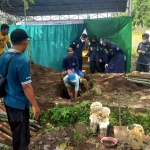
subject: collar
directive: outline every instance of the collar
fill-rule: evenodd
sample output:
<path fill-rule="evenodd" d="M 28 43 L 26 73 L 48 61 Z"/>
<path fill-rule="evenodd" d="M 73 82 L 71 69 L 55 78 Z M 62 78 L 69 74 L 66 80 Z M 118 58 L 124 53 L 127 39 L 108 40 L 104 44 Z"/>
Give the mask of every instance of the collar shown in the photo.
<path fill-rule="evenodd" d="M 8 52 L 20 53 L 20 52 L 14 49 L 8 49 Z"/>

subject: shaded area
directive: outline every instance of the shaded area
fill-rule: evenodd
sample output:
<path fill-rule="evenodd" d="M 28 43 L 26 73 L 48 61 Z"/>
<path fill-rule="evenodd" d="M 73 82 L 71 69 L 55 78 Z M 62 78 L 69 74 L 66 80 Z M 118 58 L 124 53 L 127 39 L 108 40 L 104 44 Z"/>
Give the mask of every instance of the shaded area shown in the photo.
<path fill-rule="evenodd" d="M 76 2 L 72 0 L 55 0 L 47 1 L 39 0 L 35 0 L 35 4 L 32 3 L 32 1 L 28 1 L 29 5 L 29 9 L 27 9 L 26 14 L 28 16 L 32 16 L 51 15 L 63 15 L 82 14 L 98 13 L 109 12 L 126 12 L 127 0 L 109 0 L 105 1 L 101 0 L 92 0 L 87 1 L 83 0 L 76 0 Z M 7 2 L 7 1 L 0 0 L 1 8 L 1 10 L 8 13 L 12 15 L 23 16 L 24 16 L 24 4 L 23 2 L 19 0 L 15 0 Z"/>

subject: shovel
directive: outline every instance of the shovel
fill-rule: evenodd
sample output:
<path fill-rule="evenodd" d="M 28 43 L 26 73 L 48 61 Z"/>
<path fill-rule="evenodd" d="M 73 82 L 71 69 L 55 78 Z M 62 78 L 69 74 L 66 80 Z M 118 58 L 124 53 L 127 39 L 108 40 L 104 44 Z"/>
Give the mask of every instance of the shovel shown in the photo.
<path fill-rule="evenodd" d="M 127 126 L 122 126 L 121 119 L 121 115 L 120 100 L 120 95 L 118 92 L 118 106 L 119 120 L 119 126 L 114 126 L 114 135 L 116 139 L 124 143 L 127 143 L 128 142 L 127 133 Z"/>

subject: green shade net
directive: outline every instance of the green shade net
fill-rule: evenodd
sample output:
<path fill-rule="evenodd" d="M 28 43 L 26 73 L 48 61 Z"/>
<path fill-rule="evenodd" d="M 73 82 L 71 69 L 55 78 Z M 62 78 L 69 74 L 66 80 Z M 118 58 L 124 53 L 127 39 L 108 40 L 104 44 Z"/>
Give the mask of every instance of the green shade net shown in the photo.
<path fill-rule="evenodd" d="M 108 39 L 114 44 L 115 44 L 121 48 L 122 48 L 126 56 L 126 72 L 130 72 L 131 62 L 131 55 L 132 33 L 132 18 L 130 17 L 118 17 L 116 18 L 105 18 L 99 19 L 85 20 L 85 26 L 89 37 L 95 36 L 99 39 L 100 37 L 104 37 Z"/>
<path fill-rule="evenodd" d="M 32 37 L 30 40 L 30 49 L 31 53 L 30 53 L 29 53 L 28 48 L 25 52 L 24 55 L 27 59 L 28 60 L 32 60 L 37 64 L 39 64 L 46 67 L 52 68 L 58 71 L 61 71 L 62 69 L 62 62 L 63 58 L 67 55 L 67 49 L 72 42 L 80 37 L 85 27 L 84 28 L 84 24 L 72 24 L 70 25 L 47 25 L 27 26 L 22 26 L 24 25 L 16 26 L 10 26 L 10 34 L 14 29 L 19 28 L 24 29 L 28 34 L 28 35 Z M 29 54 L 31 54 L 31 56 L 29 55 Z"/>

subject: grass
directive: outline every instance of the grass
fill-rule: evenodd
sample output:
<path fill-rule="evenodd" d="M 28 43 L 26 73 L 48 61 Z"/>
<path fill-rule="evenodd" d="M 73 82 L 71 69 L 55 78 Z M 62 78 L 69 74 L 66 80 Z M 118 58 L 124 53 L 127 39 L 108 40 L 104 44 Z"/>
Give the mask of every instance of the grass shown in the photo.
<path fill-rule="evenodd" d="M 134 46 L 132 48 L 132 57 L 138 57 L 137 48 L 138 47 Z"/>
<path fill-rule="evenodd" d="M 132 31 L 132 41 L 133 43 L 137 42 L 141 42 L 142 34 L 144 34 L 145 33 L 147 29 L 145 28 L 139 28 Z"/>

